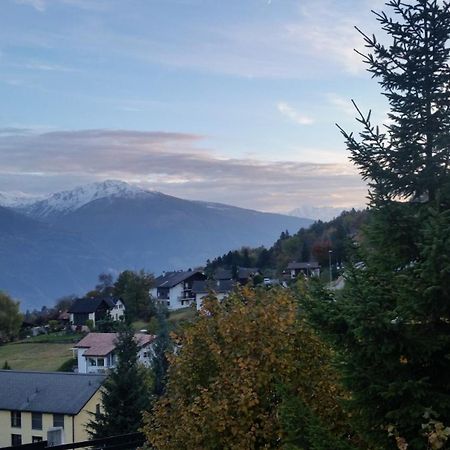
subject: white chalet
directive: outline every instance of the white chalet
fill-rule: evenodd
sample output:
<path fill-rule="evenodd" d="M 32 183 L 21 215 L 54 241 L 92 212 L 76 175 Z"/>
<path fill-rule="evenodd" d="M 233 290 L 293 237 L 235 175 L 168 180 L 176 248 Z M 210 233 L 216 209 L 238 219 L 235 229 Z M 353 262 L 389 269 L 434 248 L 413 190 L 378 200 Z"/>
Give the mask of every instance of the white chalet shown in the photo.
<path fill-rule="evenodd" d="M 182 308 L 194 304 L 196 299 L 192 289 L 194 281 L 206 280 L 206 276 L 202 272 L 189 270 L 190 271 L 180 271 L 163 273 L 163 275 L 155 279 L 155 287 L 150 290 L 150 294 L 157 303 L 163 304 L 170 310 Z"/>
<path fill-rule="evenodd" d="M 78 342 L 73 349 L 76 353 L 78 368 L 78 373 L 105 373 L 107 370 L 115 367 L 117 362 L 117 357 L 115 353 L 116 344 L 118 333 L 99 333 L 91 332 Z M 135 333 L 135 339 L 139 347 L 138 359 L 144 366 L 149 366 L 153 355 L 153 342 L 156 336 L 142 333 Z"/>

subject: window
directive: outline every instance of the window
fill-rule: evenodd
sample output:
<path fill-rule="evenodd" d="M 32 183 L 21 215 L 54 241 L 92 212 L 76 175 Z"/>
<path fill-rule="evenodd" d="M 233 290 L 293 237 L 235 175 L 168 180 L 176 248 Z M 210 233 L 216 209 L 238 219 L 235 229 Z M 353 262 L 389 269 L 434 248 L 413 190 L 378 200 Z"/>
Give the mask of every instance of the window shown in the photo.
<path fill-rule="evenodd" d="M 97 364 L 97 362 L 95 358 L 89 358 L 88 361 L 90 366 L 96 366 Z"/>
<path fill-rule="evenodd" d="M 96 413 L 94 413 L 98 416 L 99 416 L 101 412 L 100 405 L 101 404 L 96 404 Z"/>
<path fill-rule="evenodd" d="M 38 413 L 34 412 L 32 414 L 32 429 L 35 430 L 42 430 L 42 413 Z"/>
<path fill-rule="evenodd" d="M 11 445 L 13 446 L 17 446 L 22 445 L 22 439 L 21 435 L 17 434 L 12 434 L 11 437 Z"/>
<path fill-rule="evenodd" d="M 53 414 L 53 427 L 60 427 L 64 428 L 64 415 L 62 414 Z"/>
<path fill-rule="evenodd" d="M 11 411 L 11 427 L 17 428 L 21 428 L 21 412 L 19 411 Z"/>
<path fill-rule="evenodd" d="M 98 358 L 97 360 L 97 364 L 99 367 L 103 367 L 104 365 L 104 358 Z"/>
<path fill-rule="evenodd" d="M 43 440 L 44 439 L 40 436 L 32 436 L 32 443 L 42 442 Z"/>

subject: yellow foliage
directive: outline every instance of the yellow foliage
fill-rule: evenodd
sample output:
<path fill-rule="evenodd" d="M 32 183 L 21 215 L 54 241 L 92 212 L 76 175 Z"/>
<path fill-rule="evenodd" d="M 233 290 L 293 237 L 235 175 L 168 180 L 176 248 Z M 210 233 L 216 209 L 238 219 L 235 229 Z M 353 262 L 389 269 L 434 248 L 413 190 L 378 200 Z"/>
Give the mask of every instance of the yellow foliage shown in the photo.
<path fill-rule="evenodd" d="M 159 450 L 226 449 L 232 450 L 269 449 L 281 448 L 284 434 L 279 415 L 280 395 L 279 386 L 288 386 L 326 423 L 339 427 L 344 417 L 338 403 L 342 391 L 336 384 L 335 374 L 329 365 L 330 351 L 298 315 L 296 302 L 287 290 L 257 290 L 243 288 L 230 295 L 226 301 L 218 302 L 213 296 L 207 299 L 197 321 L 177 337 L 182 346 L 177 355 L 171 357 L 166 395 L 157 402 L 152 412 L 146 415 L 144 430 L 149 443 Z"/>

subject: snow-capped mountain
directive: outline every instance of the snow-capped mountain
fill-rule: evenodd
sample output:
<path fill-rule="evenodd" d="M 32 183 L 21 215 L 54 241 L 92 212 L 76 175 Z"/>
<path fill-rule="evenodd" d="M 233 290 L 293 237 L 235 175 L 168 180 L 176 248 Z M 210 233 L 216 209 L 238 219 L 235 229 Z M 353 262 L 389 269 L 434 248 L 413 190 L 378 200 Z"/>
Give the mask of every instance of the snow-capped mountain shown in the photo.
<path fill-rule="evenodd" d="M 14 208 L 29 205 L 36 202 L 43 198 L 42 196 L 33 196 L 20 192 L 0 192 L 0 206 L 6 207 L 10 207 Z"/>
<path fill-rule="evenodd" d="M 122 181 L 114 180 L 107 180 L 102 182 L 98 182 L 77 187 L 73 189 L 52 194 L 47 198 L 30 204 L 22 205 L 21 211 L 30 216 L 37 218 L 45 218 L 56 214 L 58 215 L 70 213 L 93 201 L 105 198 L 128 198 L 151 197 L 159 194 L 154 192 L 145 190 Z"/>
<path fill-rule="evenodd" d="M 103 272 L 116 273 L 126 269 L 137 270 L 144 269 L 158 274 L 164 270 L 176 270 L 203 265 L 206 260 L 243 246 L 255 247 L 272 245 L 283 230 L 293 233 L 312 224 L 311 220 L 277 214 L 266 213 L 221 204 L 186 200 L 156 192 L 147 191 L 120 181 L 105 181 L 54 194 L 30 205 L 13 208 L 0 208 L 0 235 L 1 239 L 0 278 L 0 289 L 4 289 L 28 307 L 39 307 L 45 304 L 50 305 L 56 298 L 69 294 L 82 295 L 95 285 L 98 274 Z"/>

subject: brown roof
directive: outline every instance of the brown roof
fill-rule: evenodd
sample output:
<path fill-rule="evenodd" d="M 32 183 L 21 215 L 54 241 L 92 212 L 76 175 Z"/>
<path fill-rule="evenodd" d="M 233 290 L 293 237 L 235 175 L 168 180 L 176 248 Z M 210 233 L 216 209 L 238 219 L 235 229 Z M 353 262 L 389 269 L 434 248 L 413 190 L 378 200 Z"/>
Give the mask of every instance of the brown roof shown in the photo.
<path fill-rule="evenodd" d="M 118 333 L 100 333 L 90 332 L 73 347 L 78 348 L 84 348 L 88 349 L 84 352 L 84 356 L 105 356 L 112 352 L 115 349 Z M 155 339 L 154 335 L 140 333 L 136 333 L 135 338 L 140 348 L 151 343 Z"/>

